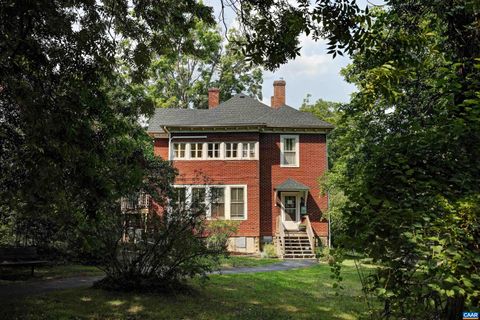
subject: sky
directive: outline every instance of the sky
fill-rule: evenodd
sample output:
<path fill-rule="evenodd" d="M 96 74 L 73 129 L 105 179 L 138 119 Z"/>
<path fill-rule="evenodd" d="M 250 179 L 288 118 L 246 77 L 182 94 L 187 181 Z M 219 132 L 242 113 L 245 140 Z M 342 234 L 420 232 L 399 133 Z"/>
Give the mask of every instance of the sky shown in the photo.
<path fill-rule="evenodd" d="M 322 40 L 316 42 L 307 36 L 301 36 L 300 41 L 301 50 L 300 55 L 294 60 L 288 62 L 273 72 L 268 71 L 264 71 L 264 79 L 262 88 L 263 102 L 268 105 L 270 104 L 270 98 L 273 93 L 273 81 L 283 78 L 286 82 L 286 103 L 292 107 L 299 108 L 307 94 L 311 95 L 310 102 L 313 102 L 320 98 L 326 100 L 338 102 L 348 102 L 350 98 L 350 94 L 355 91 L 355 86 L 344 81 L 342 76 L 339 74 L 341 69 L 351 63 L 348 57 L 337 56 L 335 59 L 326 53 L 326 41 Z M 213 7 L 217 18 L 219 18 L 221 9 L 219 0 L 205 0 L 205 4 Z M 236 25 L 234 12 L 226 10 L 225 17 L 225 21 L 228 27 Z M 367 4 L 367 0 L 356 1 L 361 8 Z M 384 1 L 378 0 L 374 2 L 382 3 Z"/>

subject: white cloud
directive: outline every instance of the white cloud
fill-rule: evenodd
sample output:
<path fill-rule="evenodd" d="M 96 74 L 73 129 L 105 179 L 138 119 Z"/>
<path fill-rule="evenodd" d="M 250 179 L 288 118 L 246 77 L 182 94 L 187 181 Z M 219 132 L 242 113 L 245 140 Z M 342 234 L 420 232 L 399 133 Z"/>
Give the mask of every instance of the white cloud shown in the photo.
<path fill-rule="evenodd" d="M 300 47 L 301 45 L 300 55 L 294 60 L 290 61 L 275 71 L 275 74 L 281 74 L 285 77 L 314 76 L 328 73 L 334 64 L 330 55 L 326 54 L 324 47 L 325 40 L 315 41 L 303 34 L 300 38 Z"/>

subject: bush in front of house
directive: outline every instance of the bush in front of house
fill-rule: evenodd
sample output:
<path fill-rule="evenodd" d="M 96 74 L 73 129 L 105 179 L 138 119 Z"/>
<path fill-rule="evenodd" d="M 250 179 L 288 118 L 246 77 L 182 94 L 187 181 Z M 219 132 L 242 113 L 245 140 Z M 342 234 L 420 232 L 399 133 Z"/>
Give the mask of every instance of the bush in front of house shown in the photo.
<path fill-rule="evenodd" d="M 261 253 L 261 257 L 264 258 L 276 258 L 277 256 L 276 250 L 274 245 L 270 243 L 268 243 L 263 245 L 263 249 Z"/>
<path fill-rule="evenodd" d="M 205 219 L 205 205 L 202 201 L 194 199 L 188 203 L 177 194 L 172 186 L 176 172 L 167 162 L 157 159 L 149 161 L 147 170 L 149 173 L 144 182 L 143 191 L 151 196 L 151 208 L 158 208 L 147 213 L 118 213 L 118 205 L 106 208 L 100 222 L 91 226 L 89 239 L 95 243 L 96 263 L 106 273 L 106 277 L 97 283 L 97 287 L 116 290 L 137 291 L 168 291 L 183 288 L 186 280 L 195 276 L 207 277 L 208 273 L 215 270 L 219 265 L 219 259 L 226 254 L 227 239 L 236 229 L 223 223 L 208 223 Z"/>

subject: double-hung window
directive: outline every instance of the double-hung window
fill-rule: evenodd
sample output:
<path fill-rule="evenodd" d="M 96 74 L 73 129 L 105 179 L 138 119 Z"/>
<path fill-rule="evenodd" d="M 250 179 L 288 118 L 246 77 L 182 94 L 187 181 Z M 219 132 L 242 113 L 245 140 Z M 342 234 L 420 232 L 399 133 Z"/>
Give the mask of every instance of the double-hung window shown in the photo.
<path fill-rule="evenodd" d="M 174 159 L 185 159 L 186 157 L 186 143 L 175 143 L 173 144 L 174 154 Z"/>
<path fill-rule="evenodd" d="M 205 191 L 206 191 L 204 187 L 192 187 L 192 196 L 191 201 L 192 203 L 205 204 L 206 198 Z"/>
<path fill-rule="evenodd" d="M 220 143 L 208 143 L 207 152 L 207 158 L 212 159 L 216 159 L 220 158 Z"/>
<path fill-rule="evenodd" d="M 245 217 L 245 199 L 244 195 L 245 195 L 243 187 L 234 187 L 230 188 L 230 218 L 233 219 L 244 219 Z"/>
<path fill-rule="evenodd" d="M 281 166 L 286 167 L 299 167 L 299 135 L 282 135 L 281 138 Z"/>
<path fill-rule="evenodd" d="M 178 206 L 178 208 L 183 208 L 186 206 L 187 200 L 187 189 L 184 187 L 175 187 L 174 200 L 174 205 Z"/>
<path fill-rule="evenodd" d="M 171 209 L 176 208 L 179 210 L 205 210 L 206 217 L 210 219 L 217 219 L 243 220 L 247 219 L 247 185 L 217 185 L 213 186 L 205 185 L 176 185 L 174 196 L 171 203 Z"/>
<path fill-rule="evenodd" d="M 225 219 L 225 188 L 221 187 L 213 187 L 210 189 L 211 195 L 211 218 L 214 219 Z"/>
<path fill-rule="evenodd" d="M 246 143 L 242 143 L 242 159 L 254 159 L 256 154 L 256 144 L 253 142 L 248 142 Z"/>
<path fill-rule="evenodd" d="M 203 147 L 203 143 L 191 143 L 190 146 L 190 158 L 193 159 L 201 159 L 202 157 Z"/>
<path fill-rule="evenodd" d="M 233 159 L 237 158 L 238 152 L 238 143 L 234 143 L 228 142 L 226 143 L 225 144 L 225 158 L 228 159 Z"/>

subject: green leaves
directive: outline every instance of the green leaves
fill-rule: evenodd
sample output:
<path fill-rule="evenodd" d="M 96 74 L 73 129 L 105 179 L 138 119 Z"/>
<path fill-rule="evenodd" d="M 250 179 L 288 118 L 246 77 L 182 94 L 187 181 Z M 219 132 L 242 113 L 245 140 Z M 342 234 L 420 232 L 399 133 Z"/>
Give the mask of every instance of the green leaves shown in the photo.
<path fill-rule="evenodd" d="M 369 45 L 359 49 L 353 56 L 353 64 L 343 71 L 348 80 L 355 84 L 360 91 L 352 96 L 351 104 L 342 107 L 343 115 L 337 123 L 337 131 L 332 148 L 338 151 L 331 176 L 346 198 L 342 213 L 343 228 L 339 230 L 337 246 L 361 252 L 379 262 L 380 266 L 376 273 L 364 286 L 386 304 L 383 313 L 395 318 L 451 318 L 459 314 L 458 305 L 472 307 L 478 304 L 479 291 L 478 266 L 480 230 L 479 220 L 480 168 L 480 124 L 479 119 L 480 101 L 478 97 L 480 78 L 475 59 L 480 55 L 480 39 L 473 37 L 471 31 L 476 28 L 471 10 L 462 4 L 456 7 L 434 2 L 414 1 L 407 7 L 392 1 L 388 11 L 377 9 L 371 11 L 372 21 L 365 42 Z M 469 43 L 460 43 L 454 29 L 470 39 Z"/>
<path fill-rule="evenodd" d="M 68 2 L 52 0 L 31 2 L 3 1 L 0 6 L 0 112 L 2 116 L 0 154 L 0 221 L 16 221 L 13 232 L 27 243 L 45 246 L 71 244 L 75 246 L 75 237 L 83 237 L 78 228 L 85 219 L 94 219 L 105 207 L 109 207 L 122 195 L 137 187 L 142 181 L 146 145 L 151 143 L 139 123 L 139 118 L 153 112 L 153 104 L 136 83 L 142 83 L 152 52 L 171 53 L 173 47 L 193 26 L 192 19 L 213 23 L 211 9 L 195 1 L 80 1 Z M 132 72 L 127 76 L 121 72 L 126 65 Z M 125 65 L 117 65 L 117 58 L 121 58 Z M 119 46 L 126 43 L 130 46 Z"/>
<path fill-rule="evenodd" d="M 242 92 L 261 98 L 262 69 L 246 62 L 240 48 L 245 42 L 244 36 L 234 29 L 229 29 L 228 42 L 224 39 L 218 26 L 205 24 L 204 22 L 197 20 L 193 29 L 179 41 L 178 48 L 172 54 L 156 55 L 148 69 L 148 79 L 144 85 L 144 89 L 157 107 L 186 108 L 208 108 L 208 89 L 212 87 L 220 88 L 220 100 L 224 101 L 228 99 L 234 94 Z M 190 51 L 185 51 L 180 47 L 187 43 Z"/>

